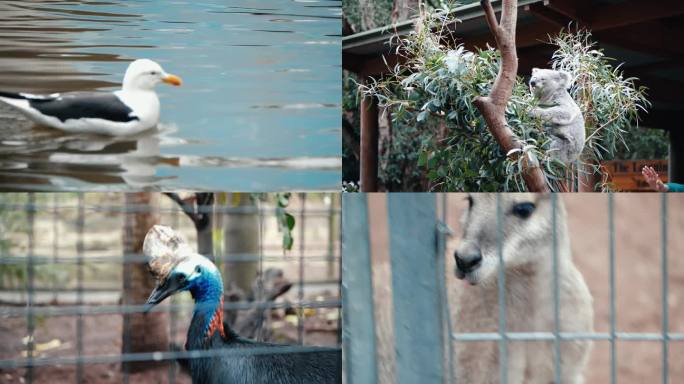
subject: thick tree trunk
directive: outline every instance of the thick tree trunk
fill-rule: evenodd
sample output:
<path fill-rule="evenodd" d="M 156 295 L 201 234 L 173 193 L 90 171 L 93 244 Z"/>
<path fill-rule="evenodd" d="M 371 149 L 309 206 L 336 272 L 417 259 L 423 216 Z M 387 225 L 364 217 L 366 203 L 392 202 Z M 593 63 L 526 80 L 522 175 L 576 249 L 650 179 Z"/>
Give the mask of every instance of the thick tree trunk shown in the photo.
<path fill-rule="evenodd" d="M 399 22 L 407 20 L 418 12 L 419 0 L 394 0 L 393 8 L 392 13 L 392 24 Z"/>
<path fill-rule="evenodd" d="M 361 15 L 361 31 L 365 31 L 376 27 L 375 18 L 375 10 L 377 5 L 375 0 L 359 0 L 358 7 L 359 5 L 359 11 Z"/>
<path fill-rule="evenodd" d="M 168 326 L 167 313 L 161 312 L 152 312 L 147 314 L 139 313 L 125 314 L 122 339 L 122 353 L 133 353 L 159 351 L 168 350 Z M 124 255 L 140 255 L 142 251 L 142 245 L 147 231 L 154 225 L 158 223 L 158 213 L 151 211 L 147 211 L 146 208 L 153 210 L 157 207 L 157 196 L 149 193 L 126 193 L 125 198 L 126 207 L 133 207 L 133 211 L 125 214 L 123 241 Z M 145 262 L 137 261 L 135 262 L 125 262 L 123 266 L 123 284 L 122 305 L 141 305 L 145 303 L 148 296 L 152 291 L 155 285 L 155 281 L 149 273 Z M 155 367 L 155 363 L 146 361 L 121 364 L 123 370 L 138 371 Z"/>
<path fill-rule="evenodd" d="M 214 200 L 213 193 L 196 193 L 196 202 L 198 214 L 200 219 L 194 221 L 198 236 L 197 238 L 198 246 L 198 253 L 207 256 L 210 260 L 214 261 L 213 249 L 212 218 L 212 211 Z"/>
<path fill-rule="evenodd" d="M 497 21 L 495 13 L 489 0 L 482 0 L 481 4 L 485 12 L 485 18 L 490 30 L 494 36 L 501 55 L 501 63 L 497 77 L 494 83 L 489 96 L 480 96 L 475 99 L 474 103 L 483 115 L 489 130 L 502 149 L 506 153 L 516 148 L 521 149 L 523 146 L 507 125 L 505 117 L 505 108 L 511 96 L 516 79 L 518 63 L 515 38 L 515 32 L 517 20 L 517 0 L 503 0 L 501 16 L 501 21 Z M 543 172 L 538 166 L 525 158 L 523 162 L 523 177 L 529 191 L 538 192 L 549 192 Z"/>
<path fill-rule="evenodd" d="M 226 214 L 224 222 L 224 252 L 227 257 L 236 256 L 259 255 L 259 216 L 254 202 L 248 193 L 234 193 L 229 195 L 228 202 L 234 208 L 243 209 L 244 212 Z M 252 296 L 252 284 L 257 274 L 259 263 L 255 260 L 246 260 L 244 261 L 226 261 L 224 265 L 224 277 L 227 284 L 232 284 L 240 289 L 248 296 Z"/>

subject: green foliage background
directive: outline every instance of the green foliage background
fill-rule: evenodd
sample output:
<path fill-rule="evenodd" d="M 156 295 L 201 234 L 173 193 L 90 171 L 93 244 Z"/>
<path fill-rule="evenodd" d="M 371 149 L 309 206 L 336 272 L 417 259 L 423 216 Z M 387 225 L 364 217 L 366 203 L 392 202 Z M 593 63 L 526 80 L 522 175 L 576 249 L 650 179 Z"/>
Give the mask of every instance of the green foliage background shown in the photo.
<path fill-rule="evenodd" d="M 452 22 L 449 6 L 441 10 L 432 10 L 422 21 L 414 34 L 402 41 L 402 49 L 408 60 L 407 65 L 391 68 L 392 74 L 363 90 L 379 98 L 380 104 L 392 109 L 392 134 L 382 145 L 386 150 L 381 153 L 379 179 L 387 190 L 497 191 L 526 189 L 519 176 L 520 165 L 508 160 L 494 141 L 478 111 L 471 102 L 475 96 L 487 94 L 498 70 L 498 51 L 490 50 L 473 52 L 442 46 L 443 37 L 437 25 Z M 663 158 L 667 156 L 667 137 L 664 131 L 640 128 L 636 124 L 638 112 L 648 106 L 644 90 L 635 86 L 634 79 L 624 78 L 613 62 L 593 46 L 590 33 L 582 31 L 558 34 L 552 41 L 558 48 L 552 59 L 552 68 L 570 71 L 577 80 L 571 92 L 585 113 L 588 140 L 584 158 L 592 163 L 608 159 Z M 526 151 L 540 162 L 553 189 L 556 180 L 565 173 L 563 166 L 550 160 L 546 153 L 549 140 L 542 128 L 542 123 L 528 118 L 528 111 L 535 104 L 523 79 L 519 77 L 506 113 L 511 129 L 526 143 Z M 345 74 L 344 106 L 347 116 L 359 106 L 353 76 Z M 344 181 L 357 181 L 358 163 L 344 150 Z"/>

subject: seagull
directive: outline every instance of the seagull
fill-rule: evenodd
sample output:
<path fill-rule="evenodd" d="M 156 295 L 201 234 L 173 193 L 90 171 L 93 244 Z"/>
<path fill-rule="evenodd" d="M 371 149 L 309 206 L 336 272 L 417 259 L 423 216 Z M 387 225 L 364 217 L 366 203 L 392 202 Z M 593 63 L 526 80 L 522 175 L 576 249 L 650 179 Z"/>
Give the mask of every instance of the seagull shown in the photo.
<path fill-rule="evenodd" d="M 158 124 L 160 105 L 158 97 L 154 89 L 161 81 L 179 87 L 182 81 L 179 77 L 165 72 L 159 64 L 149 59 L 137 59 L 129 65 L 124 76 L 122 89 L 114 92 L 79 92 L 57 93 L 46 95 L 36 95 L 25 93 L 16 93 L 0 92 L 0 100 L 14 107 L 20 112 L 36 123 L 69 132 L 95 133 L 116 136 L 135 134 L 154 127 Z"/>

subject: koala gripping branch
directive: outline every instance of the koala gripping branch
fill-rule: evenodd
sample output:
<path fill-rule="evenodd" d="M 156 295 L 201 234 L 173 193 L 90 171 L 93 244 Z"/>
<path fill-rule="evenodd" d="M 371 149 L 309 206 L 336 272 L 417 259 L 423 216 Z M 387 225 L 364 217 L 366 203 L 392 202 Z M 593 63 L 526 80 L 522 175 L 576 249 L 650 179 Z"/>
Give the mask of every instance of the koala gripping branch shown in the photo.
<path fill-rule="evenodd" d="M 515 32 L 517 20 L 517 0 L 503 0 L 500 23 L 497 19 L 490 0 L 480 0 L 484 11 L 486 20 L 490 30 L 494 36 L 497 46 L 501 53 L 501 63 L 497 77 L 494 82 L 489 96 L 476 97 L 474 103 L 482 114 L 492 135 L 506 154 L 513 149 L 522 147 L 522 143 L 517 139 L 506 123 L 505 116 L 505 108 L 512 94 L 516 76 L 518 63 L 515 40 Z M 543 172 L 539 167 L 525 160 L 523 164 L 523 177 L 529 191 L 536 192 L 549 192 Z"/>

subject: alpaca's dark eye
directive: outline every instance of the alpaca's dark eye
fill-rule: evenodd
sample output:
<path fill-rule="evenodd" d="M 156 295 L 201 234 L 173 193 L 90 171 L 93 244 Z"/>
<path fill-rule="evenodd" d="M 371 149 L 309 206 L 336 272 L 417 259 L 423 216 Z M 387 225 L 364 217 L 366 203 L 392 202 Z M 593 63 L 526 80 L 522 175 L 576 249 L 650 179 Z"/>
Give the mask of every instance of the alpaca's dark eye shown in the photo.
<path fill-rule="evenodd" d="M 525 202 L 523 203 L 519 203 L 513 206 L 512 213 L 516 216 L 520 218 L 525 219 L 531 216 L 535 209 L 536 208 L 534 203 L 529 202 Z"/>

